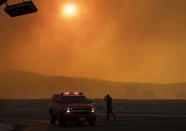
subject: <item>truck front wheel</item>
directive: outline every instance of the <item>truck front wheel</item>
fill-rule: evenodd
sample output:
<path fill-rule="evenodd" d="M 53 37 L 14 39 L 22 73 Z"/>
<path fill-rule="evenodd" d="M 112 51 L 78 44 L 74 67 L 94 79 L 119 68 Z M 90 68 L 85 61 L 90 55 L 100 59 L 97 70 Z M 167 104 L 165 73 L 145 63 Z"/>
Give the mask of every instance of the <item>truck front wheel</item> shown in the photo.
<path fill-rule="evenodd" d="M 50 121 L 51 124 L 55 124 L 56 120 L 56 117 L 55 116 L 51 116 Z"/>
<path fill-rule="evenodd" d="M 50 124 L 55 124 L 56 120 L 56 118 L 53 114 L 52 109 L 49 110 L 50 120 Z"/>
<path fill-rule="evenodd" d="M 95 125 L 95 121 L 91 120 L 88 121 L 90 126 L 94 126 Z"/>
<path fill-rule="evenodd" d="M 61 118 L 60 117 L 59 122 L 60 126 L 66 126 L 67 124 L 67 122 Z"/>

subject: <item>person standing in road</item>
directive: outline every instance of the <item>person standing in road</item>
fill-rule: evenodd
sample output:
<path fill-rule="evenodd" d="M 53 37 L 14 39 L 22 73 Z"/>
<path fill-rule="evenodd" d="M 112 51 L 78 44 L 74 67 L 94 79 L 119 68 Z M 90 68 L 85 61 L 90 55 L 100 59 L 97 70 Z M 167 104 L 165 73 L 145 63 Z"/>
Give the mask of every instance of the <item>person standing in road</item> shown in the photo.
<path fill-rule="evenodd" d="M 107 94 L 104 99 L 106 102 L 106 104 L 107 116 L 106 120 L 109 120 L 109 114 L 111 113 L 114 119 L 117 120 L 116 116 L 112 111 L 112 99 L 110 95 L 108 94 Z"/>

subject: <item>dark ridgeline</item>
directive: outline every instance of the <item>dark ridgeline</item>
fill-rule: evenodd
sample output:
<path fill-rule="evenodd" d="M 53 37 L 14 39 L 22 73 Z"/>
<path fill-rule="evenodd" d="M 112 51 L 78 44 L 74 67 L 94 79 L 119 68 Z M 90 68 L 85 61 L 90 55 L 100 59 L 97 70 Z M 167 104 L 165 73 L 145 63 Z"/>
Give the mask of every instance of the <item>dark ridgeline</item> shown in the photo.
<path fill-rule="evenodd" d="M 185 87 L 186 87 L 186 83 L 165 84 L 139 83 L 125 83 L 108 81 L 96 79 L 80 78 L 67 77 L 59 76 L 51 76 L 43 75 L 35 73 L 20 71 L 0 71 L 0 98 L 50 98 L 52 94 L 61 92 L 66 91 L 80 91 L 84 93 L 91 98 L 103 98 L 107 92 L 114 98 L 135 99 L 180 99 L 178 98 L 184 99 L 186 98 Z"/>

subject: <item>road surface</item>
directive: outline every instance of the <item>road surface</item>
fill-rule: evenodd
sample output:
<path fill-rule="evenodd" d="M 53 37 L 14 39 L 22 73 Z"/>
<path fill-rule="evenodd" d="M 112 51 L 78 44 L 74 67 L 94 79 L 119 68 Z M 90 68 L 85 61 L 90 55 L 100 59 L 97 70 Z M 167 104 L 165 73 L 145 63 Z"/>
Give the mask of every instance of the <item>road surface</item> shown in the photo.
<path fill-rule="evenodd" d="M 92 127 L 88 125 L 88 123 L 77 124 L 75 123 L 69 123 L 67 127 L 60 127 L 57 122 L 55 125 L 50 125 L 49 122 L 49 118 L 48 113 L 44 112 L 0 112 L 0 118 L 2 121 L 17 125 L 17 131 L 135 131 L 139 130 L 156 131 L 174 130 L 177 131 L 185 130 L 186 128 L 186 115 L 166 115 L 160 114 L 162 115 L 154 114 L 156 115 L 150 114 L 117 114 L 118 118 L 117 122 L 113 120 L 105 121 L 105 115 L 103 114 L 98 114 L 96 125 Z"/>

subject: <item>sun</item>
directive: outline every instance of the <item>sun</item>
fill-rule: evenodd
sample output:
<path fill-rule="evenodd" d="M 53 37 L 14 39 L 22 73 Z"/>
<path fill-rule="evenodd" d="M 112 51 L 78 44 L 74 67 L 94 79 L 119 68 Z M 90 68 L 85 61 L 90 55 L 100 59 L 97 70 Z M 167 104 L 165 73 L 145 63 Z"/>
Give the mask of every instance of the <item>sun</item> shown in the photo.
<path fill-rule="evenodd" d="M 74 16 L 77 12 L 76 6 L 73 4 L 68 4 L 64 5 L 64 7 L 62 9 L 63 14 L 66 16 Z"/>

